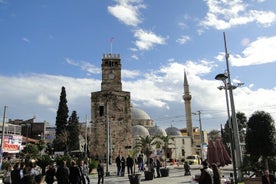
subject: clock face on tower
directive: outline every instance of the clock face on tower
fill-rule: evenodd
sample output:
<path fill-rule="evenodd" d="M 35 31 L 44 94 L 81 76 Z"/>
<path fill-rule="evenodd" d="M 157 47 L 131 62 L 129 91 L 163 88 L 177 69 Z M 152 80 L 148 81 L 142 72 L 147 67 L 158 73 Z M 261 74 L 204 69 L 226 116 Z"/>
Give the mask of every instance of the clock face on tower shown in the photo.
<path fill-rule="evenodd" d="M 111 72 L 108 76 L 109 79 L 114 79 L 115 77 L 116 76 L 112 73 Z"/>

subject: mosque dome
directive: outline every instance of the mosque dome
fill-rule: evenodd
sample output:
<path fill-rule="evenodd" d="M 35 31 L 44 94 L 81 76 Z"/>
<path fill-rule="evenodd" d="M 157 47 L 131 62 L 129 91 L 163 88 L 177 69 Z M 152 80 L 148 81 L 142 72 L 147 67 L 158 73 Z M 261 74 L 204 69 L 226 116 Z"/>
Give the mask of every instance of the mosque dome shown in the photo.
<path fill-rule="evenodd" d="M 144 137 L 145 137 L 150 135 L 148 129 L 141 125 L 136 125 L 132 127 L 132 137 L 135 139 L 141 136 Z"/>
<path fill-rule="evenodd" d="M 132 119 L 141 119 L 146 120 L 151 119 L 149 115 L 147 113 L 140 109 L 136 108 L 131 108 L 131 113 Z"/>
<path fill-rule="evenodd" d="M 170 128 L 166 128 L 166 130 L 165 130 L 168 136 L 182 136 L 182 135 L 179 129 L 175 127 L 168 127 Z"/>
<path fill-rule="evenodd" d="M 158 126 L 152 126 L 154 127 L 150 127 L 148 130 L 150 135 L 153 136 L 167 136 L 167 134 L 165 130 Z"/>

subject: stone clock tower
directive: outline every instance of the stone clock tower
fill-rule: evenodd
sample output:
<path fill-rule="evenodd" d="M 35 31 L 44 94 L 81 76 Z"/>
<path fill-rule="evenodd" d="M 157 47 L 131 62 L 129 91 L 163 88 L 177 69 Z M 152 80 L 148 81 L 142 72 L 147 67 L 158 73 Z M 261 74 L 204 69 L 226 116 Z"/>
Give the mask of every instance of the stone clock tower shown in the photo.
<path fill-rule="evenodd" d="M 132 144 L 132 130 L 131 121 L 130 98 L 130 92 L 122 91 L 121 74 L 121 60 L 119 54 L 104 54 L 102 60 L 101 69 L 102 67 L 102 74 L 101 91 L 96 92 L 92 92 L 91 96 L 91 100 L 92 136 L 91 141 L 92 143 L 91 148 L 92 146 L 91 154 L 100 159 L 106 159 L 106 155 L 107 156 L 114 161 L 118 154 L 124 155 L 124 157 L 128 155 L 128 150 Z"/>

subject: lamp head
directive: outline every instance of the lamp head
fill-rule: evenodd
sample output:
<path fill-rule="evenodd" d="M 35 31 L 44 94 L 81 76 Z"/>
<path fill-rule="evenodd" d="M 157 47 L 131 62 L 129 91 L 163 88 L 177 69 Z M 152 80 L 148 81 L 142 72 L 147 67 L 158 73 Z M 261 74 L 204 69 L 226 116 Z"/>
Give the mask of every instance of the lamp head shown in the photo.
<path fill-rule="evenodd" d="M 216 75 L 215 79 L 218 80 L 224 81 L 229 77 L 227 75 L 223 73 L 222 75 L 222 73 L 217 75 Z"/>

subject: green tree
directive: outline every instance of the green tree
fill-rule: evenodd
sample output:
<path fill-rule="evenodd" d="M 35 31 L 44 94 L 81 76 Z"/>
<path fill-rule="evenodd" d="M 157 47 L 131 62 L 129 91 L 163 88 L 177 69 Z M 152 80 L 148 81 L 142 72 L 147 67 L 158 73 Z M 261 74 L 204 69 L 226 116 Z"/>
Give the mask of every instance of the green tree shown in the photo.
<path fill-rule="evenodd" d="M 28 143 L 21 152 L 22 154 L 23 152 L 24 157 L 28 159 L 36 156 L 39 154 L 39 149 L 37 144 L 29 143 Z"/>
<path fill-rule="evenodd" d="M 66 131 L 67 124 L 68 112 L 69 112 L 67 104 L 66 94 L 65 87 L 62 87 L 60 96 L 60 100 L 57 112 L 56 121 L 56 138 L 60 136 L 62 133 L 62 132 Z M 60 141 L 54 141 L 55 143 L 54 145 L 55 151 L 64 151 L 65 149 L 65 145 L 57 143 Z"/>
<path fill-rule="evenodd" d="M 236 116 L 239 132 L 240 138 L 240 142 L 244 142 L 245 136 L 245 132 L 244 130 L 246 129 L 247 125 L 246 126 L 247 120 L 247 118 L 243 112 L 238 112 L 237 111 Z M 231 132 L 231 128 L 232 128 L 230 123 L 228 119 L 225 124 L 222 137 L 223 137 L 224 143 L 228 143 L 231 142 L 230 134 Z"/>
<path fill-rule="evenodd" d="M 171 141 L 174 141 L 174 138 L 167 135 L 168 136 L 160 136 L 162 137 L 158 136 L 158 138 L 162 141 L 157 141 L 156 143 L 158 147 L 160 143 L 160 145 L 161 145 L 164 151 L 165 155 L 165 167 L 167 167 L 167 161 L 166 163 L 169 150 L 169 146 L 172 145 L 173 145 L 175 144 Z"/>
<path fill-rule="evenodd" d="M 148 170 L 151 171 L 151 165 L 149 164 L 150 158 L 150 156 L 153 152 L 153 146 L 157 144 L 156 139 L 155 141 L 156 137 L 146 136 L 147 137 L 139 136 L 139 137 L 136 141 L 136 143 L 134 147 L 134 149 L 139 148 L 140 148 L 141 152 L 142 153 L 146 155 L 147 160 L 146 163 L 147 161 Z"/>
<path fill-rule="evenodd" d="M 69 153 L 68 152 L 68 146 L 69 134 L 68 130 L 63 130 L 60 135 L 56 136 L 56 138 L 53 142 L 54 145 L 61 145 L 59 146 L 64 147 L 65 154 Z"/>
<path fill-rule="evenodd" d="M 41 153 L 43 149 L 45 149 L 47 146 L 45 140 L 40 139 L 38 143 L 38 148 L 40 152 Z"/>
<path fill-rule="evenodd" d="M 218 130 L 211 130 L 208 134 L 209 139 L 211 140 L 215 140 L 219 138 L 220 140 L 221 136 L 221 132 Z"/>
<path fill-rule="evenodd" d="M 38 166 L 40 166 L 42 170 L 42 174 L 45 175 L 45 171 L 47 166 L 54 163 L 54 162 L 49 155 L 42 155 L 38 157 L 37 158 L 37 162 L 36 162 Z"/>
<path fill-rule="evenodd" d="M 265 164 L 264 163 L 264 168 L 268 169 L 268 161 L 270 158 L 275 156 L 276 147 L 275 128 L 274 120 L 273 119 L 269 113 L 262 111 L 257 111 L 253 113 L 253 114 L 249 119 L 248 123 L 247 124 L 247 128 L 245 140 L 246 144 L 246 151 L 249 156 L 252 160 L 254 162 L 261 160 L 263 160 Z"/>
<path fill-rule="evenodd" d="M 67 129 L 69 134 L 68 145 L 69 152 L 75 150 L 79 150 L 80 146 L 79 142 L 80 128 L 79 121 L 77 116 L 77 112 L 75 111 L 73 111 L 72 114 L 69 119 Z"/>

